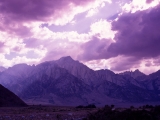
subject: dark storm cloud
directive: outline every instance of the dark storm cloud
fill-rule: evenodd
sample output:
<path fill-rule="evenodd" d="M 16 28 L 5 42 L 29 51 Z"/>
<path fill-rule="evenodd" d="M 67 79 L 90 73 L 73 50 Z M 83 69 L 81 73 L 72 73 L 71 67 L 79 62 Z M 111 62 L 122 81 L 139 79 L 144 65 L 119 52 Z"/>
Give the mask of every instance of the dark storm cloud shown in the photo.
<path fill-rule="evenodd" d="M 117 32 L 114 39 L 117 42 L 114 42 L 110 40 L 104 40 L 106 39 L 101 40 L 95 37 L 90 41 L 82 45 L 82 48 L 84 51 L 82 55 L 79 55 L 79 59 L 86 60 L 102 59 L 106 59 L 120 55 L 129 56 L 137 58 L 137 62 L 138 61 L 143 58 L 154 58 L 160 55 L 160 6 L 157 6 L 157 7 L 143 11 L 139 11 L 135 13 L 125 13 L 120 16 L 118 20 L 113 22 L 112 25 L 112 29 Z"/>
<path fill-rule="evenodd" d="M 72 6 L 70 6 L 70 3 L 72 3 L 76 6 L 82 6 L 90 2 L 95 0 L 0 0 L 0 29 L 1 31 L 5 31 L 12 34 L 16 34 L 20 36 L 24 36 L 31 35 L 30 29 L 23 25 L 23 23 L 27 22 L 27 23 L 36 21 L 47 22 L 52 19 L 53 20 L 60 17 L 68 11 L 72 9 Z"/>
<path fill-rule="evenodd" d="M 128 13 L 120 16 L 118 20 L 118 21 L 113 22 L 112 27 L 113 25 L 113 30 L 117 31 L 117 33 L 115 37 L 116 42 L 111 44 L 108 49 L 108 52 L 119 55 L 132 56 L 138 58 L 136 59 L 147 58 L 152 58 L 156 57 L 160 55 L 160 6 L 155 7 L 155 8 L 139 12 L 133 13 Z"/>
<path fill-rule="evenodd" d="M 150 59 L 155 59 L 157 64 L 159 63 L 158 59 L 160 55 L 160 6 L 157 6 L 157 7 L 142 11 L 139 11 L 135 13 L 123 13 L 118 19 L 113 22 L 112 23 L 112 30 L 117 31 L 116 35 L 115 35 L 114 39 L 116 42 L 109 41 L 105 39 L 101 40 L 95 37 L 90 41 L 82 45 L 82 49 L 84 50 L 83 54 L 79 55 L 79 59 L 86 60 L 86 61 L 98 59 L 106 59 L 113 58 L 111 63 L 110 61 L 111 70 L 118 71 L 128 70 L 131 68 L 139 68 L 141 63 L 145 60 Z M 151 65 L 149 63 L 147 64 L 146 62 L 146 66 L 147 66 Z"/>
<path fill-rule="evenodd" d="M 93 1 L 95 0 L 1 0 L 0 3 L 0 13 L 5 15 L 6 18 L 8 16 L 13 19 L 10 20 L 22 21 L 22 20 L 26 21 L 35 20 L 45 20 L 52 15 L 60 10 L 65 9 L 70 6 L 68 5 L 71 3 L 72 3 L 76 5 L 83 5 L 87 3 L 88 2 Z"/>
<path fill-rule="evenodd" d="M 81 47 L 83 49 L 83 53 L 77 57 L 79 58 L 77 59 L 88 61 L 88 60 L 103 59 L 113 57 L 115 56 L 115 54 L 111 54 L 108 52 L 107 51 L 109 45 L 111 44 L 112 40 L 106 39 L 100 39 L 96 37 L 94 37 L 88 42 L 84 43 Z"/>
<path fill-rule="evenodd" d="M 113 60 L 110 64 L 111 64 L 111 65 L 110 69 L 114 71 L 120 71 L 129 70 L 131 68 L 137 68 L 141 65 L 138 65 L 142 62 L 139 60 L 138 60 L 134 57 L 126 57 L 122 56 L 118 58 Z"/>

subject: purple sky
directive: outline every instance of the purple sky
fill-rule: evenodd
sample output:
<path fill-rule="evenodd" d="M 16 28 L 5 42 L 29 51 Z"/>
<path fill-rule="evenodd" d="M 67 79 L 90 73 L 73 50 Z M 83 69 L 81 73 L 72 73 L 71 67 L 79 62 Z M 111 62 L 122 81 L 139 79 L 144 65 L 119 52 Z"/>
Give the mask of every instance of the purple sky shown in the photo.
<path fill-rule="evenodd" d="M 160 67 L 160 0 L 1 0 L 0 3 L 0 66 L 8 67 L 20 63 L 37 64 L 44 61 L 56 60 L 63 56 L 70 56 L 74 59 L 82 62 L 91 68 L 96 70 L 99 69 L 109 69 L 115 72 L 119 72 L 138 69 L 147 74 L 157 71 Z"/>

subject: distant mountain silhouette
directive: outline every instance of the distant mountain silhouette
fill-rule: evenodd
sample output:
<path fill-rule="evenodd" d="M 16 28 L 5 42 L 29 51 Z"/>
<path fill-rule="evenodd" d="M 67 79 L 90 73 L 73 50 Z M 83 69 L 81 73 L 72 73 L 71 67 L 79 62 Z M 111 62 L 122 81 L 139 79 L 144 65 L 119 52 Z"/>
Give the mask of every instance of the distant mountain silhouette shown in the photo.
<path fill-rule="evenodd" d="M 21 98 L 28 103 L 33 104 L 42 104 L 65 105 L 84 105 L 93 103 L 97 105 L 101 105 L 119 103 L 121 102 L 126 103 L 133 103 L 151 102 L 160 101 L 160 96 L 159 98 L 160 90 L 160 82 L 159 75 L 160 77 L 160 72 L 158 71 L 150 75 L 146 75 L 138 70 L 133 71 L 127 71 L 123 73 L 119 74 L 115 74 L 115 73 L 109 70 L 100 70 L 94 71 L 78 61 L 73 60 L 70 56 L 66 56 L 68 57 L 63 57 L 58 60 L 44 62 L 35 66 L 30 66 L 26 64 L 19 64 L 9 68 L 0 74 L 0 83 L 7 88 L 12 91 Z"/>
<path fill-rule="evenodd" d="M 23 102 L 20 98 L 10 91 L 1 85 L 0 86 L 0 107 L 18 107 L 27 106 L 26 103 Z"/>

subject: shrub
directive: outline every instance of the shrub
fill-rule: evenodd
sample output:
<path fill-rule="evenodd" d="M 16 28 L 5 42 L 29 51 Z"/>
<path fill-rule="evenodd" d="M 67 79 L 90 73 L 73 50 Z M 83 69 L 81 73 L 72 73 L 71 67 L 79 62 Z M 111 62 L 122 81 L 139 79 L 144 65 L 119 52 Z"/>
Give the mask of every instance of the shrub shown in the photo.
<path fill-rule="evenodd" d="M 94 104 L 90 104 L 85 107 L 86 108 L 96 108 L 96 106 Z"/>
<path fill-rule="evenodd" d="M 75 108 L 86 108 L 82 105 L 80 105 Z"/>

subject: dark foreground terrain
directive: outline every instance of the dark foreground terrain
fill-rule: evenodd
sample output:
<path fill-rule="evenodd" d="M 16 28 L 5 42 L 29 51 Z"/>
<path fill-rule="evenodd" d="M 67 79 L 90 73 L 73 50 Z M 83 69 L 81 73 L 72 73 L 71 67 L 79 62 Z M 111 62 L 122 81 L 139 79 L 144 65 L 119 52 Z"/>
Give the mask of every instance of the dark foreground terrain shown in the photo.
<path fill-rule="evenodd" d="M 141 107 L 135 108 L 132 106 L 129 108 L 115 108 L 114 105 L 108 106 L 107 104 L 105 107 L 101 108 L 87 108 L 82 106 L 74 107 L 65 107 L 51 106 L 47 106 L 35 105 L 37 106 L 19 107 L 12 107 L 10 108 L 6 107 L 0 108 L 0 120 L 160 120 L 160 106 L 156 106 L 146 105 Z"/>
<path fill-rule="evenodd" d="M 114 108 L 114 106 L 110 106 L 106 105 L 105 107 L 99 110 L 93 114 L 94 113 L 89 114 L 84 120 L 160 120 L 160 106 L 154 106 L 154 107 L 150 105 L 146 105 L 138 108 L 134 108 L 134 106 L 132 106 L 129 108 Z"/>
<path fill-rule="evenodd" d="M 87 116 L 89 113 L 93 113 L 97 111 L 99 109 L 97 108 L 83 108 L 67 107 L 47 106 L 35 105 L 37 106 L 20 107 L 6 107 L 0 108 L 0 120 L 82 120 L 87 117 Z"/>

